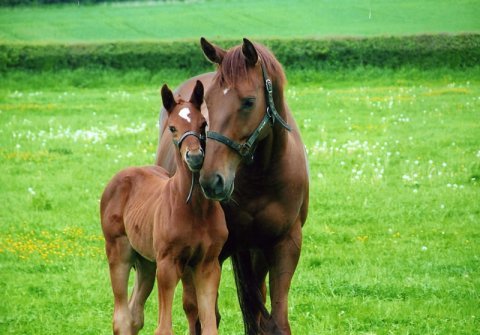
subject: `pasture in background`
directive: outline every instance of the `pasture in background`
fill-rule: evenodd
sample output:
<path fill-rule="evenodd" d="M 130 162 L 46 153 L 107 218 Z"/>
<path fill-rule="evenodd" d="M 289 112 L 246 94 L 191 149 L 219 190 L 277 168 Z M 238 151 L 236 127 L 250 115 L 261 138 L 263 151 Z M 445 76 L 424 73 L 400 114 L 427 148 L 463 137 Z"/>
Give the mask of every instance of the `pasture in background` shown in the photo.
<path fill-rule="evenodd" d="M 480 327 L 478 304 L 480 296 L 480 188 L 480 66 L 457 68 L 404 66 L 399 68 L 355 67 L 322 70 L 285 68 L 288 76 L 287 99 L 302 132 L 310 160 L 311 190 L 309 218 L 305 226 L 302 256 L 291 289 L 289 304 L 291 325 L 294 334 L 474 334 Z M 157 141 L 157 120 L 160 104 L 159 87 L 166 82 L 173 88 L 191 74 L 188 69 L 169 69 L 167 63 L 164 70 L 83 68 L 72 70 L 34 71 L 10 69 L 0 73 L 0 280 L 0 334 L 111 334 L 112 297 L 98 211 L 99 196 L 110 177 L 125 166 L 153 164 Z M 251 16 L 231 27 L 231 16 L 212 15 L 222 24 L 222 38 L 253 38 L 310 36 L 309 28 L 329 36 L 337 21 L 336 35 L 349 34 L 356 28 L 359 35 L 434 32 L 479 31 L 477 21 L 471 19 L 478 9 L 473 2 L 427 1 L 415 5 L 410 0 L 395 8 L 390 2 L 320 2 L 321 13 L 302 9 L 309 2 L 282 2 L 273 9 L 263 0 Z M 209 1 L 133 7 L 111 5 L 87 7 L 79 6 L 0 9 L 0 44 L 15 41 L 33 43 L 152 39 L 197 39 L 202 32 L 214 43 L 219 27 L 197 19 L 198 29 L 175 30 L 152 18 L 170 8 L 178 18 L 189 18 L 189 10 L 225 9 L 245 13 L 250 1 L 234 2 Z M 228 260 L 224 265 L 220 291 L 221 334 L 241 334 L 243 330 L 231 266 Z M 157 304 L 154 290 L 146 306 L 144 334 L 152 333 L 157 323 Z M 187 324 L 179 301 L 180 289 L 175 297 L 174 328 L 177 334 L 186 334 Z M 372 7 L 372 21 L 383 11 L 387 19 L 374 25 L 352 18 L 368 18 L 368 5 Z M 271 19 L 259 20 L 259 15 L 290 15 L 292 26 Z M 100 17 L 119 29 L 102 28 Z M 71 28 L 49 24 L 63 19 Z M 302 8 L 301 20 L 290 14 Z M 339 17 L 333 9 L 349 9 Z M 145 30 L 126 29 L 127 23 Z M 82 16 L 88 24 L 78 25 Z M 328 17 L 318 21 L 319 14 Z"/>
<path fill-rule="evenodd" d="M 253 0 L 233 1 L 212 0 L 208 1 L 162 1 L 144 4 L 133 2 L 100 5 L 96 6 L 81 5 L 1 8 L 0 13 L 0 42 L 59 43 L 70 43 L 158 40 L 170 41 L 185 40 L 198 40 L 201 35 L 214 40 L 248 37 L 252 40 L 270 38 L 308 38 L 348 36 L 405 35 L 433 33 L 455 33 L 478 32 L 480 28 L 480 7 L 477 2 L 469 0 L 450 1 L 446 0 L 437 1 L 433 0 L 418 1 L 414 0 L 391 1 L 381 0 L 362 0 L 358 1 L 346 0 L 325 1 L 311 0 Z"/>

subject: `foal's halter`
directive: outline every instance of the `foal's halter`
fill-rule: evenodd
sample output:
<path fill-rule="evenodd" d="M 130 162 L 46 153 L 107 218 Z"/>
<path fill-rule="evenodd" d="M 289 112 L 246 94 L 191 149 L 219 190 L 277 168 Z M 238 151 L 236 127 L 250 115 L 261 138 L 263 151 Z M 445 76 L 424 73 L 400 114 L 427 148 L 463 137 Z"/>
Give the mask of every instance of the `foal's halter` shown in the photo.
<path fill-rule="evenodd" d="M 193 136 L 199 139 L 202 150 L 203 154 L 204 153 L 205 147 L 205 141 L 206 139 L 204 135 L 193 131 L 187 131 L 182 135 L 178 141 L 177 140 L 173 140 L 173 142 L 178 149 L 180 150 L 182 144 L 185 139 L 189 136 Z M 187 204 L 190 200 L 193 192 L 194 184 L 194 178 L 195 172 L 192 172 L 192 179 L 190 188 L 186 201 Z"/>
<path fill-rule="evenodd" d="M 273 96 L 273 88 L 271 80 L 268 77 L 265 66 L 262 61 L 261 65 L 263 78 L 265 83 L 265 93 L 267 100 L 266 114 L 257 127 L 244 143 L 238 143 L 219 133 L 212 131 L 206 131 L 206 137 L 217 141 L 226 145 L 238 153 L 244 161 L 248 164 L 252 163 L 257 141 L 262 131 L 268 123 L 273 127 L 275 121 L 278 121 L 282 127 L 291 132 L 291 128 L 287 123 L 278 113 L 274 105 Z"/>
<path fill-rule="evenodd" d="M 181 149 L 180 148 L 184 140 L 189 136 L 193 136 L 197 138 L 200 142 L 202 149 L 204 149 L 205 143 L 205 135 L 197 133 L 198 132 L 192 131 L 187 131 L 182 135 L 178 141 L 177 140 L 173 140 L 173 142 L 177 148 Z"/>

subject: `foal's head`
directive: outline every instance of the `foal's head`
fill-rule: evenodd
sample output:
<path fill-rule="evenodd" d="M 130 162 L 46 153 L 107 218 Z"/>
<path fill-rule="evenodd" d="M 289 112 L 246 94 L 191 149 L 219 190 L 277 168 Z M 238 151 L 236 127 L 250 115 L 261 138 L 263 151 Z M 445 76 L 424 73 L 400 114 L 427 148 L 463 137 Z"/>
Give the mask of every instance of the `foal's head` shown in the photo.
<path fill-rule="evenodd" d="M 200 111 L 203 100 L 204 88 L 201 82 L 197 81 L 189 101 L 180 100 L 176 101 L 171 91 L 165 83 L 161 90 L 163 105 L 168 113 L 167 125 L 172 135 L 173 141 L 178 149 L 182 158 L 192 172 L 199 171 L 203 165 L 206 121 Z"/>

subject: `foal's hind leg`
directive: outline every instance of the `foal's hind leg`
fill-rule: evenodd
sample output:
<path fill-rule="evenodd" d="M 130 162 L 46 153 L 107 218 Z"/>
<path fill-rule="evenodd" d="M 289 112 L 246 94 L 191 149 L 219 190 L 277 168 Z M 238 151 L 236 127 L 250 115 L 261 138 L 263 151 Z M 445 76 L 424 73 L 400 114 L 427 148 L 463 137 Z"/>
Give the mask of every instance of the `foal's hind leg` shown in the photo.
<path fill-rule="evenodd" d="M 114 334 L 119 335 L 128 335 L 132 334 L 132 317 L 128 305 L 128 281 L 129 275 L 133 262 L 133 250 L 126 236 L 122 236 L 106 240 L 106 250 L 109 263 L 111 281 L 114 298 L 114 305 L 113 328 Z"/>
<path fill-rule="evenodd" d="M 135 264 L 136 272 L 134 288 L 129 303 L 129 307 L 133 320 L 133 334 L 137 334 L 143 327 L 144 323 L 144 309 L 145 303 L 153 288 L 155 279 L 156 264 L 149 261 L 138 255 Z"/>

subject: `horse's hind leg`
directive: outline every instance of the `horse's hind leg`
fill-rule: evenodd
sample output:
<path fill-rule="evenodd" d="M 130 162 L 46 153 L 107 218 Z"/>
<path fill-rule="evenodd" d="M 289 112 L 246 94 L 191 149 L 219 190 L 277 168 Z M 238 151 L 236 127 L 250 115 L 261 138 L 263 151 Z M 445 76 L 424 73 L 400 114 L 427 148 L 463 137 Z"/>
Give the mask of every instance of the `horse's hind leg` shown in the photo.
<path fill-rule="evenodd" d="M 134 288 L 129 303 L 129 307 L 133 320 L 133 334 L 137 334 L 143 327 L 144 323 L 144 309 L 145 303 L 149 296 L 153 288 L 155 280 L 156 264 L 149 261 L 138 255 L 135 262 L 136 271 Z"/>
<path fill-rule="evenodd" d="M 113 328 L 114 334 L 123 335 L 128 335 L 132 334 L 132 317 L 128 305 L 128 281 L 129 275 L 133 262 L 133 258 L 134 252 L 126 236 L 122 236 L 106 240 L 106 250 L 109 263 L 111 281 L 114 298 L 114 305 Z"/>

